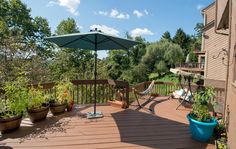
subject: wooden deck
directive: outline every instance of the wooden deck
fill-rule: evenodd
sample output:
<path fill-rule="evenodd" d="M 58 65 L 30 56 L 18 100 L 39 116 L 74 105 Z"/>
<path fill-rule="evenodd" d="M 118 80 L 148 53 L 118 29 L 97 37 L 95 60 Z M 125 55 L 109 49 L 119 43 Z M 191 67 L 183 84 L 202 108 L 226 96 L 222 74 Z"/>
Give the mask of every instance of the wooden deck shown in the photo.
<path fill-rule="evenodd" d="M 98 106 L 98 109 L 104 113 L 104 118 L 93 120 L 89 120 L 83 117 L 87 111 L 92 111 L 92 107 L 77 107 L 74 112 L 63 114 L 55 117 L 50 115 L 46 120 L 33 125 L 28 119 L 23 120 L 20 129 L 11 133 L 2 135 L 0 139 L 0 149 L 7 149 L 14 148 L 19 149 L 70 149 L 75 148 L 82 149 L 105 148 L 109 149 L 114 148 L 122 148 L 129 149 L 138 148 L 142 149 L 149 148 L 174 149 L 172 148 L 184 149 L 182 148 L 195 149 L 214 148 L 214 145 L 210 144 L 202 143 L 197 142 L 191 139 L 191 135 L 189 134 L 188 123 L 186 115 L 189 111 L 189 109 L 180 106 L 179 110 L 174 110 L 178 104 L 178 101 L 174 100 L 164 100 L 167 98 L 161 97 L 157 97 L 147 104 L 145 106 L 154 109 L 154 113 L 150 113 L 142 109 L 136 110 L 135 106 L 132 106 L 128 109 L 124 110 L 106 105 L 107 106 Z"/>

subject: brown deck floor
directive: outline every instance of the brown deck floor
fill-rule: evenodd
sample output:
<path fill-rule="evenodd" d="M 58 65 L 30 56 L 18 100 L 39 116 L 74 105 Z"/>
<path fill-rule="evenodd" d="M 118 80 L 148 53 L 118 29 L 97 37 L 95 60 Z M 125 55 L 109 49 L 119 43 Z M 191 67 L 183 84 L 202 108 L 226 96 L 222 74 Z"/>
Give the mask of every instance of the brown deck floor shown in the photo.
<path fill-rule="evenodd" d="M 134 110 L 136 106 L 132 106 L 128 109 L 124 110 L 106 105 L 107 106 L 98 106 L 98 109 L 104 113 L 104 118 L 93 120 L 89 120 L 85 118 L 82 118 L 84 113 L 92 110 L 92 107 L 74 109 L 76 110 L 70 113 L 66 113 L 59 116 L 49 116 L 46 120 L 33 125 L 28 119 L 22 120 L 22 125 L 19 130 L 1 136 L 0 141 L 0 149 L 16 148 L 33 149 L 35 148 L 42 149 L 70 149 L 74 148 L 78 149 L 107 148 L 123 148 L 127 149 L 136 148 L 158 148 L 169 149 L 176 148 L 181 149 L 186 148 L 190 149 L 213 148 L 215 146 L 211 144 L 201 143 L 197 142 L 191 139 L 188 128 L 188 122 L 186 119 L 186 115 L 189 111 L 189 109 L 180 106 L 179 110 L 174 110 L 178 104 L 178 101 L 174 100 L 164 100 L 164 97 L 157 97 L 145 106 L 154 109 L 154 113 L 149 113 L 145 110 Z"/>

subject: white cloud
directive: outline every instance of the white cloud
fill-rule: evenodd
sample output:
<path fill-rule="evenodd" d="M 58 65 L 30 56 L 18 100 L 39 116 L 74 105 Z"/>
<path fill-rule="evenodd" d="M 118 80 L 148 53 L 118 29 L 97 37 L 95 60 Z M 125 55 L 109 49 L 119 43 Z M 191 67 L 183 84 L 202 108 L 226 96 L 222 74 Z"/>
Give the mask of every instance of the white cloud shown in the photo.
<path fill-rule="evenodd" d="M 132 37 L 136 37 L 146 35 L 154 35 L 154 33 L 148 29 L 146 28 L 141 29 L 143 28 L 136 28 L 132 30 L 130 34 L 131 34 Z"/>
<path fill-rule="evenodd" d="M 110 13 L 110 17 L 120 19 L 129 19 L 130 15 L 129 17 L 129 14 L 125 13 L 127 14 L 121 13 L 117 10 L 116 9 L 112 9 Z"/>
<path fill-rule="evenodd" d="M 144 15 L 148 15 L 150 13 L 145 9 L 144 11 L 134 10 L 133 13 L 136 17 L 140 18 L 144 16 Z"/>
<path fill-rule="evenodd" d="M 144 12 L 147 16 L 149 13 L 145 8 Z"/>
<path fill-rule="evenodd" d="M 135 15 L 139 18 L 145 15 L 141 12 L 137 10 L 134 10 L 133 13 Z"/>
<path fill-rule="evenodd" d="M 101 15 L 107 16 L 108 14 L 108 12 L 106 11 L 98 11 L 98 14 Z"/>
<path fill-rule="evenodd" d="M 119 33 L 121 33 L 117 30 L 111 27 L 109 27 L 105 25 L 101 25 L 93 24 L 95 25 L 91 25 L 90 28 L 92 30 L 94 30 L 96 27 L 99 31 L 100 30 L 105 33 L 110 34 L 115 36 L 119 36 Z"/>
<path fill-rule="evenodd" d="M 78 13 L 77 9 L 80 4 L 80 0 L 57 0 L 55 1 L 49 1 L 49 4 L 48 2 L 47 6 L 51 6 L 58 5 L 64 7 L 72 14 L 76 16 L 80 15 L 79 14 L 79 11 Z"/>
<path fill-rule="evenodd" d="M 204 8 L 205 6 L 201 4 L 198 4 L 196 7 L 197 10 L 200 10 Z"/>

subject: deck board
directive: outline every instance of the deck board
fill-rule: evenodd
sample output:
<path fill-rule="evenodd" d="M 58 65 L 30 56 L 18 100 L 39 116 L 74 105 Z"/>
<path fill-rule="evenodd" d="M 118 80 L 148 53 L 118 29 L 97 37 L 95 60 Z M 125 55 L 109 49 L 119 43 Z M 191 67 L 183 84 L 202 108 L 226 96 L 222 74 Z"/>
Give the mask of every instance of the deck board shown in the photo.
<path fill-rule="evenodd" d="M 98 109 L 104 113 L 104 118 L 94 120 L 90 120 L 81 117 L 81 113 L 85 113 L 92 110 L 92 107 L 78 108 L 73 112 L 60 115 L 55 117 L 51 115 L 44 121 L 37 123 L 33 125 L 28 119 L 24 119 L 19 130 L 11 133 L 2 135 L 0 139 L 0 148 L 6 146 L 18 149 L 39 149 L 56 149 L 60 148 L 65 149 L 80 148 L 84 149 L 89 148 L 109 149 L 114 148 L 139 149 L 156 148 L 173 149 L 171 148 L 182 149 L 184 148 L 189 149 L 214 148 L 214 145 L 208 143 L 202 143 L 192 140 L 188 127 L 188 123 L 186 116 L 190 109 L 184 107 L 180 107 L 179 110 L 174 110 L 178 104 L 178 101 L 174 100 L 165 100 L 167 97 L 158 97 L 146 104 L 146 107 L 152 107 L 155 113 L 150 113 L 144 109 L 136 110 L 134 102 L 129 109 L 124 110 L 106 105 L 107 106 L 98 106 Z"/>

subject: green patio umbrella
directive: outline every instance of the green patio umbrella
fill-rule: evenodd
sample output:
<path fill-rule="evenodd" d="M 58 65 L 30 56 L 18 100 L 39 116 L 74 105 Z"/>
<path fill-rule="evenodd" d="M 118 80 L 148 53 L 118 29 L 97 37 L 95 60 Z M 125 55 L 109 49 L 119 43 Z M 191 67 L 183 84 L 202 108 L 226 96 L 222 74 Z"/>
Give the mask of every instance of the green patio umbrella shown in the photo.
<path fill-rule="evenodd" d="M 96 30 L 92 30 L 88 33 L 79 33 L 69 34 L 57 36 L 47 37 L 46 39 L 56 44 L 60 47 L 69 48 L 77 48 L 91 50 L 95 51 L 94 54 L 94 105 L 94 111 L 88 113 L 88 118 L 93 118 L 102 117 L 102 113 L 96 111 L 96 95 L 97 65 L 97 51 L 100 50 L 105 50 L 122 49 L 127 50 L 131 47 L 138 44 L 138 43 L 132 40 L 130 40 L 122 38 L 117 37 L 103 33 L 102 32 L 95 29 Z"/>

